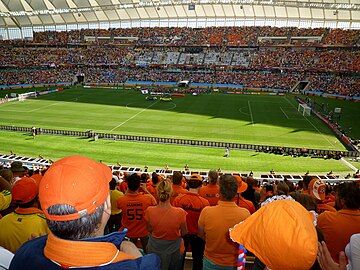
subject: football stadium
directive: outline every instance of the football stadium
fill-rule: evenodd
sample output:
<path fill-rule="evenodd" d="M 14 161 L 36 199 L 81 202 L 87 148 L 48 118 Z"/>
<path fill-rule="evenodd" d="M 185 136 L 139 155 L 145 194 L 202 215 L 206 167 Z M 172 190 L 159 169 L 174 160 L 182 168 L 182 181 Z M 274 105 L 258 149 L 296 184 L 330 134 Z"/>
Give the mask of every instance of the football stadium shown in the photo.
<path fill-rule="evenodd" d="M 360 4 L 353 0 L 310 1 L 202 0 L 60 0 L 0 0 L 0 181 L 0 231 L 11 232 L 4 220 L 11 215 L 24 215 L 29 207 L 38 207 L 48 222 L 28 227 L 27 237 L 22 232 L 22 241 L 15 244 L 16 235 L 0 233 L 0 245 L 15 255 L 12 265 L 1 262 L 0 266 L 6 269 L 39 269 L 26 252 L 34 247 L 42 254 L 45 241 L 65 247 L 61 254 L 49 250 L 39 260 L 49 269 L 86 267 L 138 269 L 303 269 L 331 269 L 324 266 L 339 263 L 339 252 L 344 251 L 352 236 L 360 233 L 358 218 L 341 221 L 349 225 L 342 243 L 335 245 L 326 238 L 335 235 L 324 224 L 323 212 L 352 211 L 350 215 L 359 216 L 360 138 Z M 289 258 L 283 258 L 264 243 L 255 244 L 243 235 L 247 227 L 241 224 L 231 230 L 230 237 L 236 244 L 229 246 L 228 229 L 247 218 L 248 214 L 239 211 L 226 227 L 227 240 L 216 238 L 208 226 L 216 224 L 210 210 L 203 215 L 202 209 L 209 205 L 220 208 L 213 213 L 228 215 L 220 202 L 225 200 L 236 183 L 237 207 L 248 209 L 251 217 L 262 215 L 261 222 L 252 225 L 271 229 L 264 212 L 279 216 L 279 226 L 296 226 L 290 230 L 302 231 L 305 219 L 291 202 L 281 202 L 276 209 L 268 200 L 295 200 L 319 216 L 318 224 L 326 244 L 303 247 L 310 251 L 297 259 L 305 262 L 302 268 L 295 268 L 297 251 L 290 248 L 292 244 L 299 248 L 311 238 L 295 239 L 288 248 Z M 68 253 L 62 240 L 73 241 L 71 246 L 82 249 L 77 240 L 101 236 L 100 241 L 113 231 L 121 241 L 108 239 L 103 241 L 121 244 L 124 237 L 136 245 L 114 251 L 113 260 L 96 256 L 84 246 L 83 258 L 74 259 L 74 252 Z M 95 216 L 110 215 L 87 233 L 72 230 Z M 182 214 L 177 207 L 190 214 L 175 232 L 168 230 Z M 135 207 L 145 204 L 150 207 L 173 209 L 166 214 Z M 107 206 L 108 185 L 119 194 Z M 129 204 L 124 198 L 131 195 L 150 196 Z M 217 192 L 202 196 L 201 189 L 217 185 Z M 202 199 L 195 203 L 185 196 L 192 192 Z M 166 225 L 158 227 L 157 220 L 167 216 Z M 70 220 L 75 220 L 70 229 L 61 227 Z M 330 252 L 328 257 L 314 256 L 319 252 Z M 69 179 L 85 179 L 89 182 L 77 180 L 67 187 Z M 347 186 L 345 199 L 341 190 L 343 184 Z M 316 202 L 313 210 L 310 206 L 309 197 Z M 105 180 L 103 188 L 96 181 L 100 178 Z M 86 206 L 85 201 L 93 198 L 92 206 Z M 111 170 L 114 188 L 107 174 Z M 37 237 L 50 232 L 51 237 Z M 70 196 L 80 195 L 76 202 Z M 69 205 L 71 209 L 55 207 Z M 249 258 L 245 267 L 246 251 Z M 308 198 L 300 198 L 304 192 Z M 216 203 L 207 197 L 215 197 Z"/>

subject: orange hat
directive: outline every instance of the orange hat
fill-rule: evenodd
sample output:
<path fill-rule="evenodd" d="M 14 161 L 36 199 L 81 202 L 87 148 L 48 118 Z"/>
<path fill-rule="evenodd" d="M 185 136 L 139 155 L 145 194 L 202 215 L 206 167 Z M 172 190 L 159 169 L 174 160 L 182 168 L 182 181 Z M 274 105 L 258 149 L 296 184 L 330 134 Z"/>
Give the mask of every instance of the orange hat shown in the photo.
<path fill-rule="evenodd" d="M 289 200 L 278 200 L 270 203 L 262 207 L 244 221 L 234 226 L 230 231 L 230 236 L 232 240 L 244 246 L 263 262 L 269 268 L 273 270 L 281 270 L 285 269 L 300 270 L 309 270 L 316 260 L 318 248 L 318 242 L 317 233 L 313 221 L 313 214 L 307 211 L 302 205 L 297 202 Z"/>
<path fill-rule="evenodd" d="M 241 193 L 245 191 L 247 189 L 248 185 L 246 182 L 242 181 L 242 178 L 238 175 L 233 175 L 236 179 L 238 182 L 238 189 L 237 193 Z"/>
<path fill-rule="evenodd" d="M 202 181 L 203 181 L 203 178 L 198 174 L 193 174 L 191 175 L 189 180 Z"/>
<path fill-rule="evenodd" d="M 34 174 L 31 176 L 32 180 L 33 178 L 39 187 L 40 183 L 40 182 L 42 178 L 42 175 L 38 174 Z"/>
<path fill-rule="evenodd" d="M 12 195 L 12 199 L 14 203 L 20 204 L 24 204 L 29 202 L 33 200 L 37 196 L 39 192 L 39 188 L 36 182 L 33 178 L 25 177 L 23 177 L 17 181 L 16 182 L 13 187 L 11 191 Z"/>
<path fill-rule="evenodd" d="M 322 180 L 315 178 L 311 180 L 309 184 L 309 191 L 311 196 L 316 199 L 321 201 L 325 199 L 326 186 Z"/>
<path fill-rule="evenodd" d="M 104 164 L 99 163 L 86 157 L 80 156 L 70 156 L 61 159 L 52 164 L 43 177 L 40 184 L 39 197 L 42 208 L 48 220 L 65 221 L 74 220 L 93 213 L 97 208 L 103 204 L 107 197 L 109 192 L 109 182 L 112 178 L 112 173 L 110 168 Z M 74 207 L 78 212 L 66 215 L 52 215 L 47 212 L 49 207 L 58 204 L 66 204 Z"/>

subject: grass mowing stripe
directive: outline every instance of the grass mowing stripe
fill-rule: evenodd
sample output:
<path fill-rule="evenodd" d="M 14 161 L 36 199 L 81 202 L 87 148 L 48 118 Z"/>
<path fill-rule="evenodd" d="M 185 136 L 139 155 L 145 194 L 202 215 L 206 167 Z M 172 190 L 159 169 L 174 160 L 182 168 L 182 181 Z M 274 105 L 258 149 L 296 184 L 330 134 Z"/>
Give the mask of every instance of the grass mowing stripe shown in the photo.
<path fill-rule="evenodd" d="M 247 95 L 203 94 L 196 97 L 186 94 L 184 98 L 173 99 L 172 103 L 160 102 L 156 103 L 145 100 L 145 96 L 138 92 L 123 90 L 113 91 L 75 87 L 60 92 L 38 97 L 29 103 L 19 102 L 14 102 L 5 109 L 30 110 L 49 105 L 53 102 L 63 102 L 57 106 L 51 106 L 29 113 L 4 112 L 0 114 L 0 122 L 4 125 L 10 125 L 84 131 L 91 129 L 97 132 L 108 132 L 124 122 L 128 121 L 111 133 L 118 134 L 150 136 L 185 139 L 194 139 L 224 142 L 233 142 L 249 144 L 282 146 L 287 147 L 299 147 L 340 150 L 345 150 L 344 146 L 339 142 L 329 128 L 319 121 L 314 120 L 323 135 L 316 131 L 310 132 L 313 128 L 304 118 L 298 119 L 287 119 L 281 111 L 280 106 L 289 117 L 293 116 L 288 108 L 292 108 L 283 97 L 262 95 Z M 138 112 L 149 107 L 140 117 L 132 117 Z M 334 143 L 330 144 L 323 137 L 324 135 Z M 256 117 L 256 126 L 251 120 L 251 113 L 254 121 Z M 299 113 L 293 109 L 295 115 Z M 0 110 L 4 107 L 0 104 Z M 77 102 L 73 101 L 78 98 Z"/>
<path fill-rule="evenodd" d="M 339 160 L 329 159 L 330 160 L 307 158 L 303 157 L 295 158 L 288 156 L 275 155 L 258 152 L 250 151 L 231 150 L 231 154 L 230 158 L 223 158 L 224 149 L 220 148 L 208 148 L 192 146 L 181 146 L 160 144 L 105 140 L 92 141 L 92 139 L 50 135 L 37 135 L 34 140 L 29 133 L 13 132 L 0 131 L 0 137 L 1 153 L 7 153 L 14 152 L 18 155 L 30 157 L 36 157 L 41 156 L 55 160 L 68 155 L 84 155 L 97 160 L 102 160 L 108 164 L 115 164 L 118 162 L 125 166 L 134 166 L 143 167 L 146 163 L 152 170 L 164 168 L 165 164 L 169 165 L 170 169 L 183 169 L 185 164 L 189 164 L 191 170 L 205 170 L 221 168 L 222 171 L 230 171 L 248 173 L 252 170 L 257 177 L 262 173 L 268 173 L 272 168 L 277 173 L 304 173 L 308 170 L 312 173 L 318 172 L 325 173 L 331 170 L 335 173 L 339 173 L 345 176 L 347 173 L 352 172 L 348 167 Z M 360 169 L 360 164 L 351 163 Z"/>

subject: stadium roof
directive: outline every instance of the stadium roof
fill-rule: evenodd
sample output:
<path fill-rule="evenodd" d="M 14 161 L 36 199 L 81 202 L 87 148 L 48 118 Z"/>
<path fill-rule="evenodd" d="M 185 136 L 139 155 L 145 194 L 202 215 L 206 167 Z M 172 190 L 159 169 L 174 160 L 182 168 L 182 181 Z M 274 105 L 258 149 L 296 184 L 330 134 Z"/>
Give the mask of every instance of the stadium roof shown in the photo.
<path fill-rule="evenodd" d="M 180 23 L 179 26 L 202 26 L 204 25 L 191 23 L 197 21 L 206 21 L 205 26 L 242 25 L 236 21 L 241 21 L 243 25 L 270 25 L 266 22 L 283 22 L 279 26 L 320 27 L 360 28 L 360 0 L 0 0 L 0 28 L 16 28 L 54 25 L 87 24 L 106 22 L 131 22 L 126 26 L 175 26 L 163 22 L 172 20 L 185 21 L 187 23 Z M 294 25 L 290 21 L 309 22 L 308 25 L 304 24 Z M 146 24 L 132 25 L 133 21 L 146 21 Z M 277 23 L 272 24 L 278 27 Z"/>

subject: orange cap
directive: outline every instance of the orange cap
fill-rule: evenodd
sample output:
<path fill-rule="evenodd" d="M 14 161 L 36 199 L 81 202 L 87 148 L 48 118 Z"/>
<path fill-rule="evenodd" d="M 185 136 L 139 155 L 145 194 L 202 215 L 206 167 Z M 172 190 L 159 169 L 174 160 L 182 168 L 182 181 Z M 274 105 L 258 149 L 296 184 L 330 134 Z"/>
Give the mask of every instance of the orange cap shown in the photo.
<path fill-rule="evenodd" d="M 238 189 L 237 193 L 241 193 L 245 191 L 246 191 L 246 190 L 248 186 L 248 184 L 242 180 L 242 178 L 238 175 L 233 175 L 236 179 L 238 182 Z"/>
<path fill-rule="evenodd" d="M 23 177 L 17 181 L 16 182 L 13 187 L 11 191 L 12 195 L 12 201 L 18 204 L 23 204 L 27 203 L 31 201 L 37 196 L 39 192 L 39 188 L 36 182 L 33 178 L 25 177 Z"/>
<path fill-rule="evenodd" d="M 33 178 L 39 187 L 40 183 L 40 182 L 42 178 L 42 175 L 38 174 L 34 174 L 31 176 L 32 180 Z"/>
<path fill-rule="evenodd" d="M 65 221 L 74 220 L 93 213 L 97 208 L 103 204 L 107 197 L 109 192 L 109 182 L 112 178 L 112 173 L 109 167 L 86 157 L 80 156 L 70 156 L 61 159 L 52 164 L 43 177 L 40 184 L 39 197 L 42 208 L 48 220 Z M 49 207 L 58 204 L 66 204 L 74 207 L 78 212 L 66 215 L 52 215 L 47 212 Z"/>
<path fill-rule="evenodd" d="M 325 200 L 325 198 L 326 186 L 322 180 L 315 178 L 311 180 L 309 184 L 309 189 L 310 195 L 314 198 L 318 200 Z"/>

